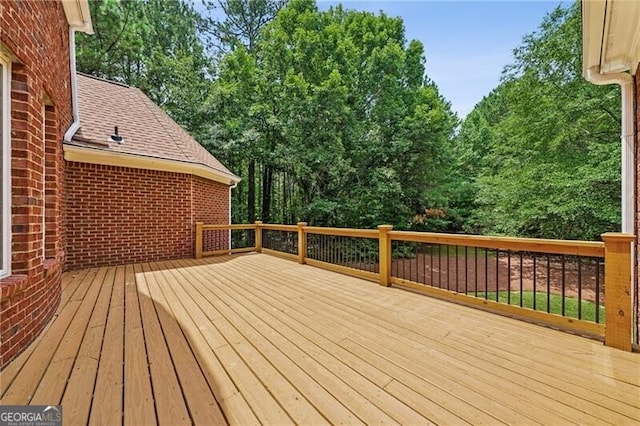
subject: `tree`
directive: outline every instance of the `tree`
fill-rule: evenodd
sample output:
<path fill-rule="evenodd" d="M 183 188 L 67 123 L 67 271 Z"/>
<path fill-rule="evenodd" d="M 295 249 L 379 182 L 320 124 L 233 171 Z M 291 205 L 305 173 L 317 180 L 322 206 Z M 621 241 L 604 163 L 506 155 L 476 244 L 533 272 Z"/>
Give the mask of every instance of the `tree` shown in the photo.
<path fill-rule="evenodd" d="M 208 103 L 210 117 L 214 123 L 208 143 L 217 155 L 230 159 L 242 152 L 261 166 L 262 218 L 292 222 L 306 220 L 317 224 L 370 227 L 383 222 L 406 228 L 414 214 L 442 202 L 437 190 L 449 174 L 451 150 L 450 140 L 456 121 L 448 105 L 439 94 L 436 86 L 425 78 L 423 49 L 419 42 L 406 43 L 401 19 L 335 8 L 320 13 L 313 1 L 294 0 L 281 10 L 273 21 L 265 26 L 252 53 L 246 46 L 236 47 L 223 58 L 216 87 Z M 251 140 L 255 145 L 250 148 L 243 144 Z"/>
<path fill-rule="evenodd" d="M 574 239 L 596 239 L 603 232 L 618 228 L 620 221 L 620 202 L 619 89 L 614 86 L 594 86 L 581 77 L 581 27 L 580 4 L 576 3 L 568 8 L 558 7 L 544 19 L 538 32 L 525 37 L 521 46 L 514 51 L 514 63 L 505 69 L 501 85 L 472 111 L 462 125 L 456 143 L 460 168 L 467 173 L 467 181 L 474 194 L 465 226 L 468 231 L 539 237 Z"/>
<path fill-rule="evenodd" d="M 77 63 L 78 71 L 138 87 L 156 103 L 164 107 L 176 120 L 194 133 L 198 133 L 203 124 L 200 106 L 208 96 L 212 66 L 211 59 L 207 56 L 199 35 L 202 18 L 190 5 L 180 0 L 97 0 L 89 2 L 95 35 L 78 34 L 76 39 Z"/>
<path fill-rule="evenodd" d="M 209 12 L 221 9 L 224 13 L 224 20 L 208 19 L 208 29 L 209 40 L 215 43 L 219 51 L 226 52 L 242 49 L 239 55 L 247 54 L 255 57 L 255 49 L 261 32 L 264 26 L 270 22 L 284 5 L 287 0 L 208 0 L 204 2 Z M 258 146 L 247 147 L 246 174 L 244 182 L 237 192 L 242 195 L 246 184 L 246 217 L 249 223 L 254 223 L 256 216 L 255 212 L 256 202 L 256 153 Z M 264 220 L 268 220 L 270 216 L 270 197 L 272 182 L 272 169 L 265 163 L 263 185 L 262 216 Z M 244 169 L 244 165 L 238 164 L 239 169 Z"/>

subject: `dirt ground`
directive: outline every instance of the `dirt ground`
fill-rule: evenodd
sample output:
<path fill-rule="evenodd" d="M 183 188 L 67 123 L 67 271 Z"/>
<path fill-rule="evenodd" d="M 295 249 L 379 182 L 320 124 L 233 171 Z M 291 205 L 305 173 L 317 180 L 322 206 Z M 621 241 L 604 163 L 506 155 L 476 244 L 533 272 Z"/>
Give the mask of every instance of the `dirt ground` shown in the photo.
<path fill-rule="evenodd" d="M 597 260 L 584 259 L 579 263 L 575 258 L 566 257 L 564 263 L 564 271 L 561 257 L 541 255 L 535 256 L 535 269 L 533 255 L 523 255 L 522 262 L 519 255 L 509 256 L 502 252 L 497 258 L 495 253 L 489 253 L 485 259 L 485 253 L 479 251 L 476 259 L 473 249 L 469 249 L 467 258 L 462 248 L 457 256 L 453 253 L 418 253 L 414 258 L 397 259 L 393 261 L 391 270 L 392 276 L 463 293 L 483 292 L 532 290 L 560 295 L 564 294 L 569 297 L 581 298 L 581 300 L 596 302 L 596 287 L 599 291 L 599 304 L 604 303 L 604 269 L 602 265 L 596 267 Z M 351 267 L 378 272 L 378 264 L 350 264 Z M 579 289 L 580 280 L 582 284 L 581 293 Z M 597 269 L 599 278 L 595 279 Z"/>

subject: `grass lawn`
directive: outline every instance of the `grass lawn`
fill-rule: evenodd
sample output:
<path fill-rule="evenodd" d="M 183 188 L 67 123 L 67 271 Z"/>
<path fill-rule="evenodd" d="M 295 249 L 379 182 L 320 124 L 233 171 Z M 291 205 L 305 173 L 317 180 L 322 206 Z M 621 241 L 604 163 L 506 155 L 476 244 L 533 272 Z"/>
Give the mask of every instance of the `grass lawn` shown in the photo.
<path fill-rule="evenodd" d="M 584 301 L 583 299 L 581 309 L 581 319 L 595 322 L 595 312 L 596 306 L 594 302 Z M 578 298 L 565 297 L 565 309 L 564 316 L 574 318 L 578 318 Z M 562 295 L 550 294 L 550 313 L 562 315 Z M 535 292 L 535 298 L 536 310 L 547 312 L 547 294 L 543 292 Z M 522 306 L 530 309 L 534 309 L 534 291 L 522 291 Z M 511 292 L 510 301 L 510 305 L 520 305 L 520 292 Z M 498 294 L 498 302 L 508 304 L 508 291 L 500 291 Z M 605 314 L 605 310 L 604 306 L 600 305 L 599 310 L 599 322 L 604 324 Z M 496 301 L 496 292 L 486 292 L 486 299 Z M 477 298 L 485 298 L 485 292 L 478 292 Z M 473 297 L 476 293 L 468 293 Z"/>

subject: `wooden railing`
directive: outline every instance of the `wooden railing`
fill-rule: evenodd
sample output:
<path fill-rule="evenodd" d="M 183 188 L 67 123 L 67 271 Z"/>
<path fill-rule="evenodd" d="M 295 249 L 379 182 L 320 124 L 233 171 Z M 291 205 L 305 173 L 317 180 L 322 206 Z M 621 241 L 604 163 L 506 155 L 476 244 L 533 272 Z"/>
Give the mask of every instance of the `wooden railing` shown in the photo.
<path fill-rule="evenodd" d="M 326 228 L 309 226 L 303 222 L 293 225 L 264 224 L 259 222 L 247 225 L 206 225 L 199 222 L 196 227 L 196 257 L 252 251 L 278 256 L 306 264 L 378 282 L 384 286 L 400 286 L 441 298 L 511 316 L 577 332 L 603 337 L 606 345 L 629 351 L 632 345 L 631 246 L 634 235 L 609 232 L 602 235 L 603 242 L 573 241 L 394 231 L 391 225 L 382 225 L 375 229 Z"/>

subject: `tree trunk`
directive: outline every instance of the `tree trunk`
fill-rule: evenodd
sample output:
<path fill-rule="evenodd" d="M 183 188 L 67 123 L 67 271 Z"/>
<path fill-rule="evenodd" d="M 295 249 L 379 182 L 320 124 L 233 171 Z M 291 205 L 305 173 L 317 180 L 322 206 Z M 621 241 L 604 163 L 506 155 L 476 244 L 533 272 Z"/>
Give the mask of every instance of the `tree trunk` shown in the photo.
<path fill-rule="evenodd" d="M 273 172 L 270 166 L 265 165 L 263 174 L 262 199 L 262 220 L 267 223 L 270 221 L 271 217 L 271 197 L 273 182 Z"/>
<path fill-rule="evenodd" d="M 255 203 L 256 199 L 255 194 L 255 160 L 250 158 L 248 168 L 248 177 L 247 181 L 248 185 L 247 198 L 247 217 L 248 223 L 254 223 L 256 218 L 255 217 Z"/>

